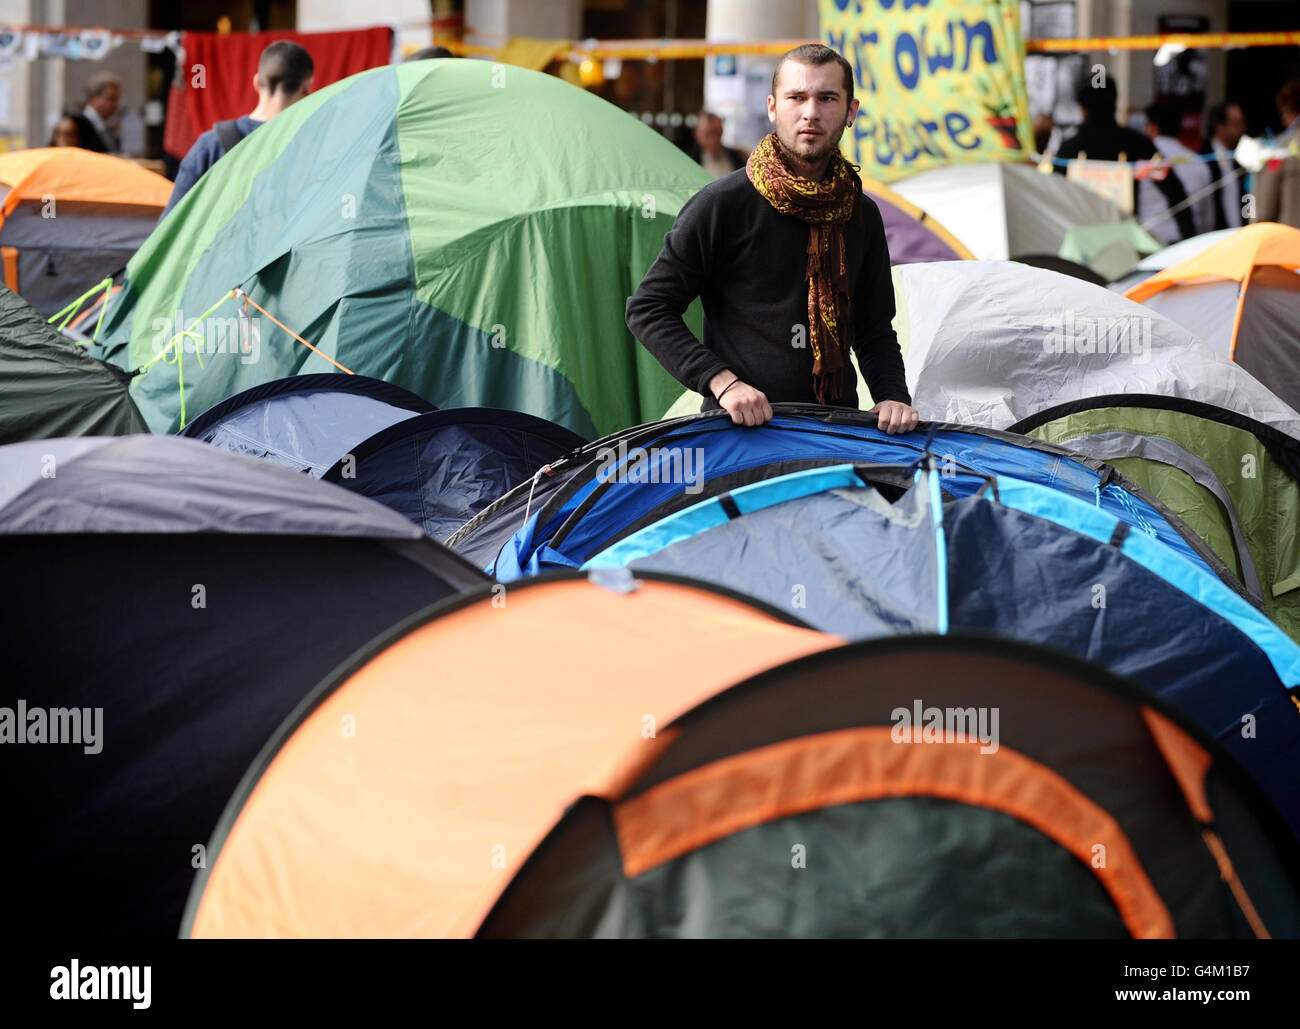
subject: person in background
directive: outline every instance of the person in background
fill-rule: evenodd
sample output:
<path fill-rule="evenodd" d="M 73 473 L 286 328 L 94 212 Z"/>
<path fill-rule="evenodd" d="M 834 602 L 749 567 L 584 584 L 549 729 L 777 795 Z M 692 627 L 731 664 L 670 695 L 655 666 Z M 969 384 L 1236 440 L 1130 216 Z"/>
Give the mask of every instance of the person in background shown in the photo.
<path fill-rule="evenodd" d="M 1254 188 L 1257 200 L 1256 213 L 1258 221 L 1272 221 L 1300 228 L 1300 158 L 1293 153 L 1285 158 L 1270 161 L 1256 177 Z M 1300 79 L 1289 83 L 1277 94 L 1275 102 L 1285 130 L 1273 144 L 1283 146 L 1300 145 Z"/>
<path fill-rule="evenodd" d="M 1116 120 L 1118 97 L 1113 80 L 1108 77 L 1099 85 L 1093 85 L 1091 78 L 1085 77 L 1079 81 L 1076 99 L 1084 114 L 1083 124 L 1057 151 L 1056 157 L 1074 161 L 1082 155 L 1094 160 L 1117 161 L 1122 156 L 1129 162 L 1150 160 L 1156 153 L 1154 144 L 1143 134 L 1121 125 Z M 1192 213 L 1184 208 L 1172 219 L 1166 215 L 1171 208 L 1187 198 L 1180 181 L 1170 173 L 1158 180 L 1150 177 L 1134 180 L 1133 209 L 1139 222 L 1152 225 L 1151 232 L 1164 242 L 1174 242 L 1183 235 L 1196 234 Z M 1066 175 L 1066 165 L 1058 164 L 1053 171 Z"/>
<path fill-rule="evenodd" d="M 93 128 L 85 117 L 78 113 L 67 112 L 62 115 L 54 126 L 48 147 L 77 147 L 98 152 L 103 152 L 101 143 Z"/>
<path fill-rule="evenodd" d="M 115 119 L 121 104 L 122 84 L 120 77 L 106 71 L 102 71 L 91 76 L 86 85 L 86 103 L 81 113 L 90 126 L 98 145 L 86 147 L 98 152 L 119 153 L 121 149 L 120 139 L 116 130 Z"/>
<path fill-rule="evenodd" d="M 160 217 L 164 217 L 216 162 L 251 132 L 310 93 L 313 85 L 314 64 L 308 52 L 297 43 L 282 40 L 271 43 L 262 51 L 253 84 L 258 96 L 258 104 L 251 113 L 234 120 L 220 122 L 199 137 L 180 164 L 171 197 Z"/>
<path fill-rule="evenodd" d="M 724 123 L 721 117 L 706 110 L 699 114 L 693 133 L 694 142 L 688 151 L 689 156 L 698 163 L 716 179 L 744 167 L 747 157 L 739 151 L 722 145 Z"/>
<path fill-rule="evenodd" d="M 1201 155 L 1213 155 L 1214 159 L 1206 162 L 1212 181 L 1220 187 L 1214 192 L 1215 210 L 1213 229 L 1218 230 L 1240 227 L 1243 223 L 1241 208 L 1242 182 L 1240 165 L 1235 161 L 1234 152 L 1246 129 L 1244 114 L 1239 105 L 1230 101 L 1211 106 L 1206 117 L 1208 133 L 1201 149 Z"/>
<path fill-rule="evenodd" d="M 1033 118 L 1033 124 L 1034 144 L 1036 153 L 1045 155 L 1049 153 L 1056 127 L 1051 113 L 1040 113 Z"/>
<path fill-rule="evenodd" d="M 1147 123 L 1146 132 L 1159 153 L 1166 159 L 1182 159 L 1172 165 L 1171 176 L 1176 176 L 1190 201 L 1189 205 L 1193 216 L 1195 234 L 1211 231 L 1215 223 L 1215 198 L 1210 189 L 1212 178 L 1208 167 L 1195 153 L 1178 140 L 1182 119 L 1181 111 L 1172 104 L 1156 102 L 1146 108 Z M 1188 238 L 1184 231 L 1178 238 Z"/>

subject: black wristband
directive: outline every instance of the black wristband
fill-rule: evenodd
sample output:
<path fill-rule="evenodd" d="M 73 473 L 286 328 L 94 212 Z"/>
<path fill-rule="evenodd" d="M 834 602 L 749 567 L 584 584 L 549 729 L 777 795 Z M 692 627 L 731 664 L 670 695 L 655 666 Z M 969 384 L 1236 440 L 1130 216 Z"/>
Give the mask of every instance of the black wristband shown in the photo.
<path fill-rule="evenodd" d="M 715 398 L 719 403 L 726 392 L 741 380 L 737 377 L 730 382 Z"/>

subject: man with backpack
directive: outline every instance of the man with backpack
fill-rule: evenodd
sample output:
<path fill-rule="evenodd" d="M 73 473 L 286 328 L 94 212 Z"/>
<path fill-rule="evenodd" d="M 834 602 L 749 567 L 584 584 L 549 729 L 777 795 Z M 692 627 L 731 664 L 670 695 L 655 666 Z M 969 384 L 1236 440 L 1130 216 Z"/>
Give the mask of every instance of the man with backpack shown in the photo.
<path fill-rule="evenodd" d="M 219 122 L 199 137 L 180 164 L 171 197 L 163 212 L 163 218 L 216 162 L 253 130 L 310 93 L 313 85 L 314 66 L 311 56 L 302 46 L 289 41 L 281 40 L 271 43 L 261 54 L 253 83 L 258 95 L 258 103 L 253 112 L 237 119 Z"/>

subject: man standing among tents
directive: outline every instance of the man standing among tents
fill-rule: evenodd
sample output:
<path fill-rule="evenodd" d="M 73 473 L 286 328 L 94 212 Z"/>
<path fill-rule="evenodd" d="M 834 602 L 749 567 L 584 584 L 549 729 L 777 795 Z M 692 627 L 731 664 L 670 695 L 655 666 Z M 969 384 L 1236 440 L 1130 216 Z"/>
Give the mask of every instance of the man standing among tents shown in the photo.
<path fill-rule="evenodd" d="M 201 135 L 183 159 L 178 170 L 172 195 L 163 213 L 163 218 L 213 165 L 232 148 L 255 129 L 310 93 L 313 81 L 314 64 L 310 55 L 302 46 L 289 41 L 282 40 L 271 43 L 261 54 L 253 84 L 258 96 L 258 104 L 250 114 L 234 120 L 218 122 L 214 127 Z"/>
<path fill-rule="evenodd" d="M 736 424 L 759 425 L 772 418 L 771 402 L 793 401 L 857 408 L 857 378 L 849 358 L 850 346 L 857 353 L 882 429 L 892 434 L 914 429 L 918 417 L 907 389 L 900 348 L 891 323 L 895 310 L 888 250 L 880 212 L 864 195 L 856 170 L 838 151 L 839 140 L 858 112 L 851 67 L 837 52 L 819 44 L 806 44 L 784 54 L 774 73 L 767 113 L 775 128 L 753 151 L 746 166 L 706 186 L 683 206 L 657 259 L 626 306 L 626 321 L 633 334 L 677 380 L 706 396 L 702 411 L 722 407 Z M 686 326 L 682 314 L 698 295 L 706 315 L 703 343 Z"/>

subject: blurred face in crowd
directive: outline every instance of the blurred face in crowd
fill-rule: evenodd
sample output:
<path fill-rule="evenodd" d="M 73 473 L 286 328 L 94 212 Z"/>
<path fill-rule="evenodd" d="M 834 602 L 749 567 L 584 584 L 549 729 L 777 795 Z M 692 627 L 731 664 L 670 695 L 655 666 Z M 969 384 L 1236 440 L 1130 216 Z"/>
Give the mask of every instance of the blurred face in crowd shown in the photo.
<path fill-rule="evenodd" d="M 713 117 L 711 118 L 703 118 L 698 121 L 694 131 L 695 138 L 703 153 L 713 155 L 720 153 L 722 147 L 723 123 L 720 118 Z"/>
<path fill-rule="evenodd" d="M 825 160 L 836 149 L 847 126 L 851 124 L 859 108 L 858 99 L 848 102 L 842 69 L 836 61 L 814 66 L 787 59 L 781 66 L 778 73 L 776 93 L 768 97 L 768 113 L 780 143 L 785 150 L 808 165 L 816 165 Z"/>
<path fill-rule="evenodd" d="M 54 129 L 52 137 L 52 145 L 56 147 L 80 147 L 82 143 L 77 123 L 71 117 L 65 116 L 59 120 Z"/>
<path fill-rule="evenodd" d="M 111 119 L 120 107 L 121 97 L 121 87 L 115 83 L 109 83 L 97 95 L 89 99 L 88 105 L 96 111 L 103 120 Z"/>
<path fill-rule="evenodd" d="M 1228 149 L 1234 149 L 1245 132 L 1246 127 L 1243 110 L 1237 105 L 1232 103 L 1226 109 L 1224 122 L 1216 126 L 1214 132 L 1215 138 Z"/>

